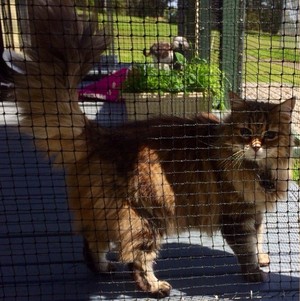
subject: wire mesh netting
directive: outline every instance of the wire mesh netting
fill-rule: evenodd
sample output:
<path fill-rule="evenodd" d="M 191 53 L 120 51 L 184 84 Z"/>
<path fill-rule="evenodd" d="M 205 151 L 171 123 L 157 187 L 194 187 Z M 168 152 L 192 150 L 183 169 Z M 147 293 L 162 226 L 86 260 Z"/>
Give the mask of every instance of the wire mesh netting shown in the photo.
<path fill-rule="evenodd" d="M 0 228 L 1 300 L 154 300 L 158 298 L 169 300 L 299 300 L 300 254 L 299 245 L 299 144 L 300 51 L 299 0 L 250 1 L 224 0 L 71 1 L 49 0 L 1 1 L 0 46 L 2 55 L 0 61 L 0 170 L 1 224 Z"/>

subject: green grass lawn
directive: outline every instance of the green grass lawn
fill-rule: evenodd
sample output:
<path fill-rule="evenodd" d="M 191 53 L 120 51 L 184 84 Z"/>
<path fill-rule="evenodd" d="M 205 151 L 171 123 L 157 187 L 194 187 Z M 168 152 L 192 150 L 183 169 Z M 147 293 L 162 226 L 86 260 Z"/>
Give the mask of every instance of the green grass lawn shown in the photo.
<path fill-rule="evenodd" d="M 276 82 L 284 84 L 300 85 L 300 73 L 299 69 L 300 59 L 300 52 L 296 45 L 295 37 L 282 37 L 278 35 L 273 35 L 263 34 L 256 32 L 245 33 L 244 46 L 244 67 L 243 74 L 244 82 L 263 82 L 265 83 Z M 120 62 L 127 63 L 143 63 L 146 61 L 151 62 L 151 58 L 145 58 L 143 54 L 143 49 L 148 48 L 155 42 L 159 40 L 168 41 L 172 40 L 172 37 L 177 35 L 177 26 L 163 21 L 152 18 L 148 18 L 144 19 L 135 17 L 123 16 L 114 16 L 113 24 L 114 32 L 114 48 Z M 211 34 L 213 38 L 212 51 L 212 63 L 217 61 L 219 50 L 219 35 L 216 31 Z"/>
<path fill-rule="evenodd" d="M 271 61 L 267 62 L 261 61 L 263 62 L 257 61 L 246 61 L 244 64 L 244 69 L 243 73 L 245 82 L 252 82 L 259 83 L 257 82 L 268 83 L 274 82 L 279 83 L 283 83 L 291 85 L 300 86 L 300 73 L 299 69 L 296 69 L 291 66 L 285 66 L 281 63 L 275 63 Z"/>
<path fill-rule="evenodd" d="M 284 61 L 287 62 L 291 62 L 300 63 L 300 53 L 298 48 L 296 47 L 297 45 L 295 37 L 284 36 L 274 35 L 272 36 L 264 34 L 259 34 L 256 32 L 252 33 L 247 33 L 245 41 L 245 52 L 248 57 L 252 57 L 261 60 L 270 60 L 280 62 Z"/>
<path fill-rule="evenodd" d="M 246 34 L 244 42 L 244 52 L 245 56 L 244 63 L 244 81 L 247 82 L 266 82 L 264 83 L 275 82 L 296 85 L 300 86 L 300 72 L 299 68 L 300 60 L 300 53 L 296 43 L 295 37 L 282 37 L 278 35 L 274 35 L 272 36 L 255 32 Z"/>
<path fill-rule="evenodd" d="M 161 21 L 159 22 L 153 18 L 146 18 L 144 19 L 135 17 L 123 16 L 115 16 L 114 23 L 114 33 L 115 37 L 114 42 L 114 47 L 119 56 L 120 62 L 130 62 L 141 63 L 145 62 L 145 58 L 143 54 L 143 49 L 148 48 L 155 42 L 163 40 L 164 41 L 171 41 L 173 37 L 177 35 L 177 26 Z"/>
<path fill-rule="evenodd" d="M 292 179 L 298 183 L 300 186 L 300 160 L 298 159 L 296 160 L 295 160 L 293 165 L 292 172 Z"/>

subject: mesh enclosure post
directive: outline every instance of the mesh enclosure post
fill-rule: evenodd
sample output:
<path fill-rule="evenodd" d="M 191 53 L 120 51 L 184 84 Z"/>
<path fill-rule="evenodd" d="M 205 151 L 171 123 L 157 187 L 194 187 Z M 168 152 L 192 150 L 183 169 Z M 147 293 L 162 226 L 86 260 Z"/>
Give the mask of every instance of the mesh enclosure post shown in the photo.
<path fill-rule="evenodd" d="M 228 80 L 226 84 L 227 86 L 225 89 L 226 91 L 231 90 L 236 92 L 241 93 L 242 76 L 243 56 L 244 31 L 245 17 L 245 1 L 235 0 L 223 0 L 223 22 L 221 42 L 222 47 L 221 58 L 221 67 L 224 71 Z"/>
<path fill-rule="evenodd" d="M 210 1 L 206 0 L 200 0 L 198 6 L 199 14 L 198 12 L 199 23 L 198 28 L 199 26 L 199 34 L 198 38 L 199 48 L 200 57 L 208 61 L 209 62 L 210 61 L 211 51 L 211 41 L 212 19 L 212 13 Z"/>

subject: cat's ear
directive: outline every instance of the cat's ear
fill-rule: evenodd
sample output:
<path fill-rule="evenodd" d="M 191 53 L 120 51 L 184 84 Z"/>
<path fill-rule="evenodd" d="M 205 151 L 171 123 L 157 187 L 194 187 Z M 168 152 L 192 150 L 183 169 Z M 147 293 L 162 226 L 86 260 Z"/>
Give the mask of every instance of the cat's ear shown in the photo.
<path fill-rule="evenodd" d="M 281 103 L 276 106 L 272 111 L 275 112 L 279 112 L 280 114 L 284 114 L 290 117 L 293 111 L 296 101 L 296 97 L 291 97 L 293 98 L 288 99 Z"/>
<path fill-rule="evenodd" d="M 228 94 L 229 96 L 231 108 L 232 111 L 239 111 L 245 107 L 245 100 L 244 100 L 237 94 L 232 91 L 231 90 Z"/>

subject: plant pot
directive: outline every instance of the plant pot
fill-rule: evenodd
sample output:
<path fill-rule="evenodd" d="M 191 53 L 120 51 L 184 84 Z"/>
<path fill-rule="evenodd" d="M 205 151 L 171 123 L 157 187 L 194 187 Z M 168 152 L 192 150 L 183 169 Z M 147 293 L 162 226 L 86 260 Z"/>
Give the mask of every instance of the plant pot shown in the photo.
<path fill-rule="evenodd" d="M 168 115 L 183 117 L 190 117 L 202 111 L 208 112 L 211 111 L 211 100 L 210 96 L 202 92 L 194 92 L 192 93 L 179 93 L 175 94 L 167 93 L 162 94 L 154 93 L 122 93 L 121 97 L 125 100 L 128 116 L 128 120 L 143 120 L 151 118 L 155 116 Z"/>

